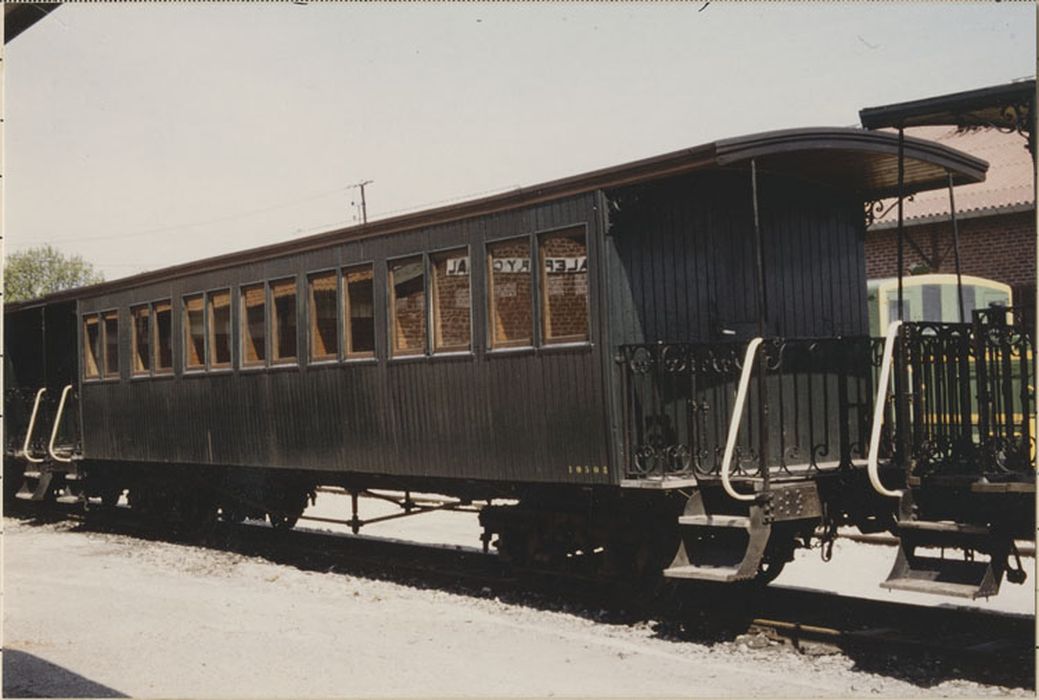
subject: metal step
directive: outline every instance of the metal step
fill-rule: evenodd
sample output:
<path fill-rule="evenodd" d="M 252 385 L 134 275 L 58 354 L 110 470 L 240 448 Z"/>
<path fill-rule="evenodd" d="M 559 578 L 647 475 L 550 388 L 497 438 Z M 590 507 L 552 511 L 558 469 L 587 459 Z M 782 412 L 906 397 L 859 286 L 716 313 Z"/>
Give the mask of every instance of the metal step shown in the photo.
<path fill-rule="evenodd" d="M 719 582 L 732 582 L 753 579 L 754 575 L 740 575 L 740 568 L 731 567 L 684 565 L 682 566 L 673 566 L 663 571 L 663 575 L 668 578 L 701 580 Z"/>
<path fill-rule="evenodd" d="M 879 585 L 884 589 L 909 591 L 966 598 L 988 597 L 998 593 L 1003 573 L 1003 561 L 979 561 L 918 556 L 912 546 L 907 549 L 906 542 L 901 542 L 896 559 L 888 578 Z"/>
<path fill-rule="evenodd" d="M 946 521 L 904 520 L 898 520 L 897 525 L 899 530 L 911 530 L 940 533 L 945 533 L 969 535 L 990 535 L 990 529 L 984 526 Z"/>
<path fill-rule="evenodd" d="M 722 527 L 741 528 L 748 529 L 751 524 L 751 520 L 749 516 L 697 514 L 698 515 L 683 515 L 679 517 L 678 521 L 680 525 L 685 525 L 703 527 Z"/>

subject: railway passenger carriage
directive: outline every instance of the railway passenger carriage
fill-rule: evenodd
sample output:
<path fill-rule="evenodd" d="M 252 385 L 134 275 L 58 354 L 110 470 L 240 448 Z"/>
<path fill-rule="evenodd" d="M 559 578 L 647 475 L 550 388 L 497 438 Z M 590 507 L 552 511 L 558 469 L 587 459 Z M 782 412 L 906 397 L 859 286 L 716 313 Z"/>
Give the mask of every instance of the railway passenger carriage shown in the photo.
<path fill-rule="evenodd" d="M 292 525 L 318 485 L 433 491 L 461 499 L 518 498 L 518 506 L 485 506 L 480 519 L 505 555 L 524 567 L 572 567 L 612 576 L 660 570 L 675 556 L 668 575 L 727 581 L 774 576 L 796 546 L 843 522 L 886 528 L 896 508 L 870 488 L 865 463 L 877 380 L 868 328 L 863 242 L 865 205 L 878 198 L 983 179 L 986 163 L 934 143 L 851 129 L 800 129 L 731 139 L 509 193 L 148 273 L 8 307 L 7 469 L 26 467 L 40 497 L 60 486 L 112 503 L 125 488 L 134 507 L 187 520 L 268 516 L 275 525 Z M 904 479 L 905 464 L 888 428 L 883 462 L 869 478 Z"/>

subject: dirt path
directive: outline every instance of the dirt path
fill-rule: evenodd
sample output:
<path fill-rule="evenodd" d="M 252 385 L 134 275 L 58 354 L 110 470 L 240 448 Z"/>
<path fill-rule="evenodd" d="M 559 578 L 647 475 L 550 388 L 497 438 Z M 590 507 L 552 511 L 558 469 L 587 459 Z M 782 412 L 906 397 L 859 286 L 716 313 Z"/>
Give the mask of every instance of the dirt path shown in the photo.
<path fill-rule="evenodd" d="M 958 680 L 924 688 L 886 676 L 852 670 L 853 662 L 843 656 L 807 657 L 781 649 L 753 649 L 735 642 L 706 646 L 662 638 L 656 624 L 611 625 L 573 614 L 504 603 L 486 595 L 419 588 L 339 574 L 315 573 L 228 553 L 175 544 L 147 542 L 121 536 L 69 531 L 69 525 L 30 525 L 6 519 L 4 692 L 6 696 L 263 697 L 439 696 L 738 696 L 957 695 L 1006 694 L 1007 690 Z"/>

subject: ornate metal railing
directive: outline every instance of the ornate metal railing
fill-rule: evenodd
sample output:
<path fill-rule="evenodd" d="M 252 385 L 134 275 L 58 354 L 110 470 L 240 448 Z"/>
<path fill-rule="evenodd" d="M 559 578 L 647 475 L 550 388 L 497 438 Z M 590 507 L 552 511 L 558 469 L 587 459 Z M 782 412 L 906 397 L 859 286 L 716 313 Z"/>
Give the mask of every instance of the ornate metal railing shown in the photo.
<path fill-rule="evenodd" d="M 911 472 L 920 477 L 932 474 L 966 474 L 996 478 L 1007 473 L 1031 473 L 1035 452 L 1035 379 L 1034 328 L 1023 310 L 991 309 L 974 312 L 973 323 L 905 323 L 901 339 L 903 348 L 895 367 L 905 377 L 906 391 L 898 398 L 906 405 L 899 411 L 906 415 L 906 439 L 911 461 Z"/>
<path fill-rule="evenodd" d="M 976 311 L 971 323 L 903 323 L 899 331 L 892 371 L 894 388 L 885 404 L 879 457 L 905 467 L 910 476 L 963 474 L 991 479 L 1032 474 L 1036 451 L 1035 326 L 1022 309 Z M 847 468 L 866 457 L 883 339 L 851 337 L 819 339 L 768 338 L 757 353 L 732 465 L 733 475 L 762 476 Z M 633 479 L 718 475 L 747 344 L 735 343 L 663 343 L 620 346 L 616 358 L 622 373 L 626 475 Z"/>
<path fill-rule="evenodd" d="M 874 390 L 873 383 L 882 342 L 865 337 L 805 339 L 767 338 L 758 354 L 732 465 L 732 474 L 758 476 L 848 467 L 857 459 L 864 459 L 868 440 Z M 717 474 L 720 468 L 746 343 L 659 343 L 620 346 L 616 359 L 621 366 L 625 433 L 624 438 L 628 478 L 651 478 Z"/>
<path fill-rule="evenodd" d="M 5 391 L 4 403 L 5 407 L 4 423 L 5 437 L 5 450 L 9 455 L 20 452 L 29 424 L 37 389 L 11 388 Z M 54 422 L 57 417 L 62 387 L 50 387 L 40 401 L 35 428 L 30 441 L 30 449 L 36 457 L 48 457 L 48 446 Z M 73 390 L 67 400 L 56 437 L 55 444 L 65 450 L 78 451 L 80 444 L 79 425 L 78 392 Z"/>

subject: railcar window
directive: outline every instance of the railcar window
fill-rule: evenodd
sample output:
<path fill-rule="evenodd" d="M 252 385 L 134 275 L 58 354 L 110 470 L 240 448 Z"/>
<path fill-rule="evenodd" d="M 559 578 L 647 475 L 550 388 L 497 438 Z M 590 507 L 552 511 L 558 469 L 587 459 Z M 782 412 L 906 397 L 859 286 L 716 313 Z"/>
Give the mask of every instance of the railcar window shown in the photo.
<path fill-rule="evenodd" d="M 290 363 L 295 361 L 297 357 L 296 279 L 286 279 L 270 283 L 273 303 L 272 328 L 272 363 Z"/>
<path fill-rule="evenodd" d="M 98 378 L 100 374 L 99 362 L 100 326 L 97 316 L 90 316 L 83 319 L 83 355 L 84 377 L 89 378 Z"/>
<path fill-rule="evenodd" d="M 539 240 L 541 317 L 543 343 L 579 342 L 588 340 L 588 274 L 586 237 L 582 229 L 541 235 Z"/>
<path fill-rule="evenodd" d="M 163 301 L 154 303 L 152 307 L 153 325 L 153 336 L 154 366 L 157 373 L 167 373 L 173 370 L 172 331 L 172 305 L 170 301 Z"/>
<path fill-rule="evenodd" d="M 210 356 L 209 354 L 210 368 L 226 368 L 231 366 L 231 323 L 230 290 L 216 291 L 208 294 L 208 325 Z"/>
<path fill-rule="evenodd" d="M 465 351 L 470 350 L 471 332 L 471 303 L 469 258 L 466 249 L 460 249 L 433 256 L 433 310 L 434 350 L 438 352 Z"/>
<path fill-rule="evenodd" d="M 266 358 L 266 302 L 265 285 L 261 283 L 242 287 L 241 294 L 241 331 L 243 350 L 242 362 L 243 366 L 253 366 L 264 365 Z"/>
<path fill-rule="evenodd" d="M 113 311 L 103 314 L 104 334 L 104 375 L 107 377 L 117 377 L 119 373 L 118 353 L 119 343 L 118 320 L 118 312 Z"/>
<path fill-rule="evenodd" d="M 371 264 L 344 269 L 344 313 L 345 353 L 348 358 L 374 357 L 375 341 L 373 268 Z"/>
<path fill-rule="evenodd" d="M 308 278 L 310 345 L 310 359 L 315 361 L 338 359 L 337 298 L 337 272 L 331 272 L 311 274 Z"/>
<path fill-rule="evenodd" d="M 150 327 L 150 309 L 148 305 L 131 308 L 132 324 L 131 328 L 132 336 L 132 373 L 136 375 L 145 375 L 149 373 L 151 363 L 150 342 L 151 338 Z"/>
<path fill-rule="evenodd" d="M 425 349 L 426 321 L 425 290 L 425 279 L 423 261 L 421 257 L 389 262 L 392 351 L 393 356 L 408 356 L 422 354 Z"/>
<path fill-rule="evenodd" d="M 185 369 L 196 369 L 203 368 L 205 363 L 205 348 L 203 296 L 199 294 L 184 297 L 184 319 Z"/>
<path fill-rule="evenodd" d="M 523 237 L 488 245 L 489 286 L 490 294 L 489 304 L 490 344 L 492 348 L 514 347 L 531 345 L 533 332 L 532 307 L 532 292 L 529 238 Z"/>

